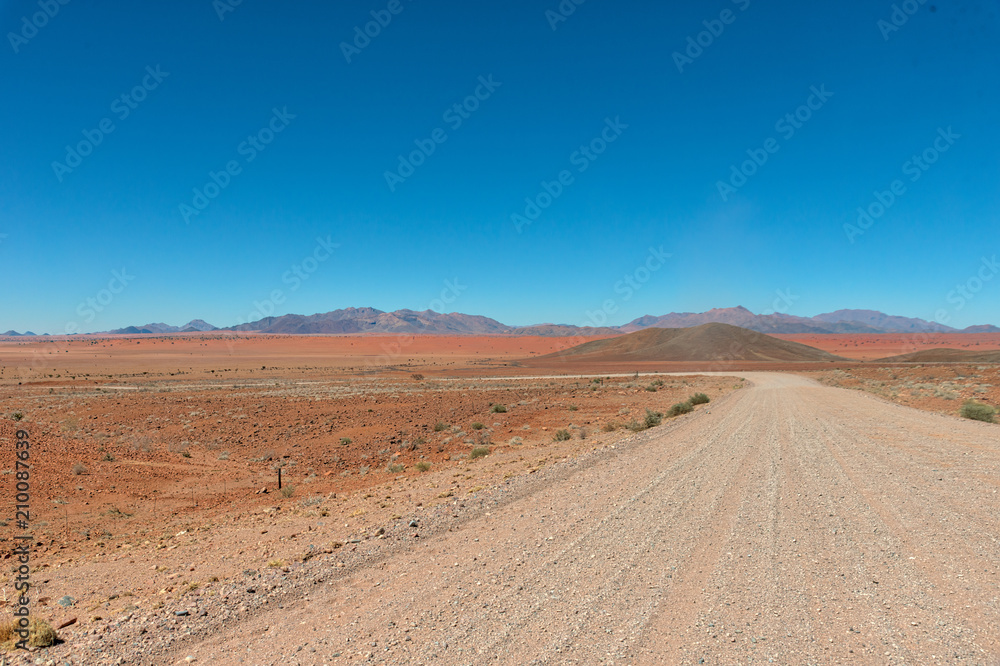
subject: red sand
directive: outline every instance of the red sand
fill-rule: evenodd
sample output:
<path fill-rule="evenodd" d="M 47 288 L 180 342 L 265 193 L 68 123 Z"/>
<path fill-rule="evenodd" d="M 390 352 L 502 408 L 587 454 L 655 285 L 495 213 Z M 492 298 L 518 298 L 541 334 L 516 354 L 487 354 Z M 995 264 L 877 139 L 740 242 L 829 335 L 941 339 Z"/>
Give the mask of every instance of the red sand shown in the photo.
<path fill-rule="evenodd" d="M 797 342 L 818 348 L 833 354 L 856 360 L 871 360 L 933 348 L 949 348 L 978 351 L 984 351 L 1000 349 L 1000 333 L 958 334 L 938 334 L 781 334 L 772 336 L 785 340 Z"/>

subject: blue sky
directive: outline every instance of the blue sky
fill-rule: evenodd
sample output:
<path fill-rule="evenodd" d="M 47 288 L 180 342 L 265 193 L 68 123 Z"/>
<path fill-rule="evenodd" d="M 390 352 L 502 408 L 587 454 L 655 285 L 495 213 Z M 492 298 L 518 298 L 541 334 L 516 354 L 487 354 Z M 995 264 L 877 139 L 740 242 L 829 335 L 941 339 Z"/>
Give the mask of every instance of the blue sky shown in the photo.
<path fill-rule="evenodd" d="M 4 265 L 0 330 L 89 331 L 157 321 L 180 324 L 198 316 L 222 327 L 262 314 L 313 313 L 351 306 L 448 310 L 487 315 L 509 324 L 563 322 L 619 324 L 642 315 L 737 305 L 807 315 L 843 308 L 869 308 L 963 325 L 1000 322 L 1000 281 L 982 261 L 1000 253 L 995 240 L 1000 202 L 1000 52 L 997 2 L 914 0 L 894 17 L 892 2 L 800 3 L 720 0 L 672 6 L 657 2 L 431 2 L 412 0 L 337 3 L 186 0 L 168 3 L 94 3 L 37 0 L 0 2 L 3 140 L 0 144 L 0 252 Z M 858 226 L 858 207 L 877 213 L 882 212 Z M 731 179 L 734 166 L 753 175 Z"/>

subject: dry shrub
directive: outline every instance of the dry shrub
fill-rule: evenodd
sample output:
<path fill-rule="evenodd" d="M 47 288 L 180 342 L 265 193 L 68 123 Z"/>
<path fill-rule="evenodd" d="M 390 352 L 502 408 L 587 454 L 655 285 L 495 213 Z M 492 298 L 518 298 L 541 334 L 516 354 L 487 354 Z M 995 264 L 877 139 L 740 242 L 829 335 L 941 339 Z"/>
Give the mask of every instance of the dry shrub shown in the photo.
<path fill-rule="evenodd" d="M 51 646 L 57 639 L 57 635 L 53 627 L 43 620 L 31 617 L 28 627 L 29 635 L 27 641 L 28 647 L 39 648 Z M 18 625 L 12 620 L 0 624 L 0 646 L 9 650 L 14 650 L 17 642 L 21 640 L 21 636 L 17 633 Z"/>

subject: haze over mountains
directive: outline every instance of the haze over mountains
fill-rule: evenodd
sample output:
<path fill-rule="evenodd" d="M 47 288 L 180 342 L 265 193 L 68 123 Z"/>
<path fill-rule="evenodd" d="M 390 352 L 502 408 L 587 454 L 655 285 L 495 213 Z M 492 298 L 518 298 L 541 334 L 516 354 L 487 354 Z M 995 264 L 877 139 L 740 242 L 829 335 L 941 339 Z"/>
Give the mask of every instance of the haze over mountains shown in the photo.
<path fill-rule="evenodd" d="M 768 334 L 839 333 L 977 333 L 1000 332 L 1000 326 L 981 325 L 958 329 L 921 319 L 889 315 L 877 311 L 848 309 L 807 317 L 779 314 L 756 315 L 742 306 L 718 308 L 701 313 L 672 313 L 659 316 L 646 315 L 622 326 L 584 327 L 562 324 L 539 324 L 527 326 L 509 326 L 489 317 L 456 313 L 440 313 L 430 310 L 420 312 L 406 309 L 386 312 L 372 308 L 349 308 L 311 315 L 290 314 L 219 329 L 198 318 L 180 327 L 157 322 L 97 333 L 134 335 L 217 331 L 233 331 L 275 334 L 362 334 L 366 333 L 444 335 L 516 335 L 571 336 L 613 335 L 653 328 L 688 328 L 710 323 L 728 324 Z M 7 331 L 4 336 L 33 335 Z"/>

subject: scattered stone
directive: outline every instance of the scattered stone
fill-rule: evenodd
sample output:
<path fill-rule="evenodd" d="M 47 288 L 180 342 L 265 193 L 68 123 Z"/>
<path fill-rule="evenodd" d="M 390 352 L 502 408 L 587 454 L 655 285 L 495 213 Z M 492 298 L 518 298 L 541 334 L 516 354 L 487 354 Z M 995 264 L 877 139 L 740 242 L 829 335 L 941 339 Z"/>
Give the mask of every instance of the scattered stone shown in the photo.
<path fill-rule="evenodd" d="M 74 605 L 75 599 L 67 595 L 58 600 L 58 604 L 64 607 L 70 607 Z"/>
<path fill-rule="evenodd" d="M 408 525 L 409 527 L 414 528 L 418 527 L 418 522 L 415 520 L 411 520 Z"/>
<path fill-rule="evenodd" d="M 58 630 L 72 625 L 77 622 L 77 617 L 73 617 L 68 619 L 59 624 L 56 628 Z"/>
<path fill-rule="evenodd" d="M 185 610 L 176 610 L 178 611 L 174 611 L 174 615 L 177 616 L 187 616 L 189 615 L 189 611 Z"/>

